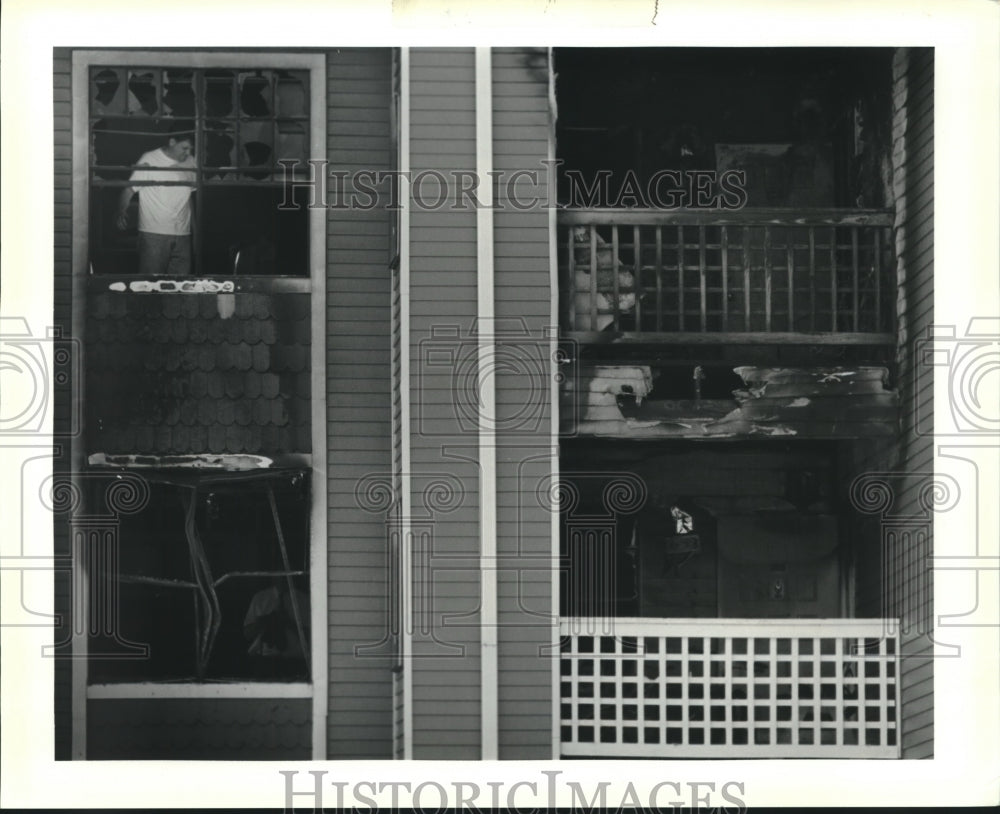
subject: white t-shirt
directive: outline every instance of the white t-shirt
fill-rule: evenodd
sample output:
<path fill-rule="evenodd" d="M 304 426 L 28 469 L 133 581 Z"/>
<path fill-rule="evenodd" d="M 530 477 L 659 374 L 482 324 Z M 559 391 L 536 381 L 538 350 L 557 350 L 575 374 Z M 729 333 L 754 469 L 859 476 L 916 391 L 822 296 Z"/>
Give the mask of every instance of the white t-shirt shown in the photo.
<path fill-rule="evenodd" d="M 143 232 L 168 235 L 189 235 L 191 230 L 191 217 L 190 196 L 194 187 L 182 186 L 141 186 L 136 188 L 140 197 L 138 230 Z M 141 168 L 135 170 L 130 177 L 130 181 L 185 181 L 194 184 L 196 178 L 194 172 L 159 172 L 155 170 Z M 142 155 L 137 163 L 149 167 L 196 168 L 196 163 L 191 156 L 180 162 L 175 161 L 159 148 Z"/>

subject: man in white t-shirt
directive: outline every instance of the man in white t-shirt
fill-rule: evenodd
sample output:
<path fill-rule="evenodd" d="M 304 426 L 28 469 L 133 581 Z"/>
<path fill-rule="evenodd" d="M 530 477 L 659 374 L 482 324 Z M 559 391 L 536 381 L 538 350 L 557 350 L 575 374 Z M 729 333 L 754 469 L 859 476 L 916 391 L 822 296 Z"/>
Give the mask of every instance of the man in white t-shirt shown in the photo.
<path fill-rule="evenodd" d="M 196 164 L 193 155 L 193 137 L 186 133 L 178 133 L 169 137 L 166 145 L 141 155 L 137 163 L 138 168 L 130 176 L 130 181 L 186 182 L 182 185 L 147 185 L 124 188 L 119 201 L 117 227 L 123 230 L 127 227 L 127 210 L 134 195 L 139 194 L 138 244 L 139 254 L 139 274 L 143 276 L 173 275 L 185 275 L 191 272 L 191 195 L 194 190 Z"/>

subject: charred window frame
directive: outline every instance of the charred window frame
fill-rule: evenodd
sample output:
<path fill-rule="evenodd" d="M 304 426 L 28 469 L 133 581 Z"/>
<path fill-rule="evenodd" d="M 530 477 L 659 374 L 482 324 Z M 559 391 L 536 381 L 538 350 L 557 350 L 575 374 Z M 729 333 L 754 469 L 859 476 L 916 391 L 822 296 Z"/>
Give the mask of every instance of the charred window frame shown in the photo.
<path fill-rule="evenodd" d="M 134 472 L 145 483 L 142 504 L 123 514 L 87 547 L 89 595 L 106 609 L 93 608 L 89 684 L 110 685 L 143 682 L 309 682 L 311 663 L 310 540 L 310 477 L 307 469 L 212 473 L 170 470 Z M 92 478 L 90 500 L 96 502 L 114 476 Z"/>
<path fill-rule="evenodd" d="M 305 149 L 326 156 L 326 53 L 313 48 L 290 51 L 72 49 L 72 139 L 70 145 L 56 145 L 57 168 L 62 160 L 72 175 L 72 211 L 70 255 L 73 269 L 71 300 L 74 335 L 110 347 L 100 335 L 88 332 L 94 292 L 141 298 L 144 305 L 185 304 L 187 315 L 197 296 L 235 292 L 238 314 L 242 294 L 308 294 L 308 324 L 311 389 L 311 454 L 277 456 L 269 470 L 301 468 L 308 493 L 298 518 L 289 522 L 285 532 L 296 585 L 307 591 L 308 603 L 303 612 L 304 621 L 315 631 L 326 612 L 326 523 L 325 324 L 327 215 L 324 207 L 310 207 L 317 162 L 296 166 L 294 198 L 302 225 L 302 265 L 292 274 L 281 267 L 274 276 L 246 268 L 192 269 L 195 275 L 225 279 L 170 281 L 135 287 L 135 266 L 128 267 L 117 280 L 113 270 L 94 267 L 92 221 L 99 216 L 92 201 L 99 187 L 118 187 L 107 194 L 119 197 L 133 166 L 119 164 L 120 180 L 96 178 L 93 145 L 92 68 L 128 71 L 150 65 L 162 71 L 188 70 L 194 75 L 216 70 L 296 72 L 304 79 L 305 116 L 301 119 L 307 138 Z M 87 699 L 171 698 L 315 698 L 314 723 L 322 720 L 327 657 L 324 636 L 309 633 L 307 658 L 294 668 L 245 670 L 221 663 L 206 662 L 202 680 L 190 654 L 182 672 L 175 664 L 168 671 L 146 670 L 147 679 L 107 675 L 91 668 L 102 658 L 93 630 L 104 610 L 93 604 L 109 593 L 95 594 L 92 576 L 100 565 L 92 560 L 89 531 L 74 536 L 73 555 L 80 629 L 73 634 L 72 686 L 74 709 L 84 709 Z M 268 179 L 249 178 L 262 167 L 237 167 L 243 178 L 214 179 L 217 188 L 229 186 L 240 196 L 255 187 L 285 190 L 280 154 Z M 118 464 L 93 467 L 88 461 L 90 451 L 81 435 L 70 444 L 75 478 L 81 488 L 87 480 L 115 472 L 127 476 Z M 276 582 L 269 565 L 266 577 L 225 580 L 226 590 L 238 584 L 251 595 Z M 73 723 L 73 755 L 86 758 L 86 720 L 82 716 Z M 114 537 L 118 546 L 134 545 L 141 528 L 127 521 Z M 181 492 L 165 498 L 170 486 L 152 486 L 151 508 L 166 500 L 177 510 Z M 88 374 L 84 366 L 72 405 L 83 414 Z M 301 327 L 301 306 L 294 313 L 268 311 L 269 316 Z M 240 600 L 227 616 L 236 629 L 243 626 L 246 610 Z M 84 506 L 99 512 L 103 500 L 82 490 Z M 167 134 L 178 122 L 161 115 L 157 133 Z M 154 481 L 164 473 L 142 467 L 133 470 Z M 230 647 L 247 649 L 250 645 L 240 630 Z M 275 497 L 283 521 L 289 510 L 279 492 Z M 174 538 L 174 554 L 187 549 L 183 535 Z M 194 647 L 194 628 L 183 628 L 186 639 Z M 117 564 L 105 571 L 114 575 L 127 575 Z M 218 168 L 198 167 L 199 179 Z M 186 600 L 189 614 L 195 612 L 189 589 Z M 207 506 L 197 509 L 199 528 Z M 155 646 L 155 641 L 138 635 L 135 639 Z M 233 303 L 220 296 L 216 307 Z M 265 508 L 268 502 L 260 493 L 255 497 Z M 149 148 L 164 145 L 160 137 Z M 228 572 L 220 566 L 217 577 Z M 147 572 L 127 572 L 142 577 Z"/>
<path fill-rule="evenodd" d="M 89 182 L 90 186 L 89 269 L 93 274 L 129 276 L 137 272 L 136 200 L 131 203 L 126 230 L 116 228 L 118 199 L 124 187 L 154 184 L 128 181 L 140 156 L 165 144 L 171 133 L 181 128 L 193 136 L 196 179 L 192 212 L 193 273 L 199 276 L 309 277 L 309 185 L 289 183 L 308 180 L 310 145 L 310 70 L 257 65 L 192 67 L 145 64 L 96 64 L 89 66 L 88 87 Z"/>

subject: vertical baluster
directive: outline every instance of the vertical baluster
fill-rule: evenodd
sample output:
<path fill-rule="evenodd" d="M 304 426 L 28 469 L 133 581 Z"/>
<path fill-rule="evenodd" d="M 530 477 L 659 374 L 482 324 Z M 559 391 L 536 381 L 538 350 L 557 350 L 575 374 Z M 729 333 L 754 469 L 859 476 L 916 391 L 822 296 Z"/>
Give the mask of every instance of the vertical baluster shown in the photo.
<path fill-rule="evenodd" d="M 683 332 L 685 327 L 684 320 L 684 233 L 683 226 L 678 225 L 678 297 L 678 320 L 679 326 L 678 330 Z"/>
<path fill-rule="evenodd" d="M 795 241 L 792 236 L 796 233 L 794 229 L 788 229 L 788 243 L 785 248 L 787 258 L 786 263 L 788 270 L 788 331 L 795 331 Z"/>
<path fill-rule="evenodd" d="M 728 227 L 722 225 L 720 240 L 722 285 L 722 332 L 728 331 Z"/>
<path fill-rule="evenodd" d="M 765 303 L 765 331 L 770 333 L 772 328 L 772 276 L 771 251 L 771 228 L 768 226 L 764 226 L 764 271 Z"/>
<path fill-rule="evenodd" d="M 796 230 L 790 228 L 787 233 L 786 256 L 788 296 L 788 331 L 795 331 L 794 318 L 794 241 L 793 236 Z"/>
<path fill-rule="evenodd" d="M 750 304 L 750 227 L 744 224 L 743 228 L 743 282 L 745 331 L 751 331 Z"/>
<path fill-rule="evenodd" d="M 612 269 L 612 291 L 613 301 L 612 305 L 613 321 L 613 326 L 615 331 L 620 330 L 620 316 L 619 299 L 620 293 L 619 270 L 619 241 L 618 228 L 617 224 L 612 224 L 612 253 L 611 257 Z"/>
<path fill-rule="evenodd" d="M 705 225 L 698 226 L 699 256 L 700 294 L 700 329 L 702 333 L 707 332 L 707 294 L 706 271 L 706 264 Z"/>
<path fill-rule="evenodd" d="M 858 227 L 854 225 L 851 229 L 852 257 L 852 283 L 853 287 L 852 296 L 853 324 L 853 330 L 855 333 L 859 331 L 859 258 L 858 235 Z"/>
<path fill-rule="evenodd" d="M 880 332 L 882 323 L 881 316 L 881 298 L 882 276 L 881 262 L 882 248 L 882 227 L 877 227 L 874 231 L 874 258 L 873 263 L 874 273 L 875 313 L 874 332 Z"/>
<path fill-rule="evenodd" d="M 574 228 L 571 226 L 568 231 L 567 250 L 568 260 L 567 264 L 568 272 L 569 331 L 576 331 L 576 288 L 575 275 L 576 271 L 575 240 Z"/>
<path fill-rule="evenodd" d="M 830 270 L 831 286 L 831 319 L 832 321 L 831 330 L 836 333 L 838 329 L 838 294 L 837 289 L 836 228 L 834 225 L 830 230 L 830 262 L 831 266 Z"/>
<path fill-rule="evenodd" d="M 663 302 L 662 279 L 663 267 L 662 244 L 662 226 L 658 224 L 655 228 L 655 273 L 656 295 L 656 325 L 655 329 L 658 333 L 663 331 L 662 319 L 663 315 Z M 640 272 L 638 268 L 636 271 L 636 280 Z"/>
<path fill-rule="evenodd" d="M 816 331 L 816 257 L 815 234 L 815 227 L 811 226 L 808 229 L 809 251 L 809 278 L 810 300 L 810 331 Z"/>
<path fill-rule="evenodd" d="M 640 268 L 641 264 L 641 254 L 640 229 L 637 224 L 633 228 L 634 260 L 635 298 L 635 314 L 636 332 L 641 332 L 641 298 L 642 292 Z"/>
<path fill-rule="evenodd" d="M 589 227 L 590 263 L 590 322 L 588 329 L 592 331 L 597 331 L 597 240 L 596 226 L 592 223 Z"/>

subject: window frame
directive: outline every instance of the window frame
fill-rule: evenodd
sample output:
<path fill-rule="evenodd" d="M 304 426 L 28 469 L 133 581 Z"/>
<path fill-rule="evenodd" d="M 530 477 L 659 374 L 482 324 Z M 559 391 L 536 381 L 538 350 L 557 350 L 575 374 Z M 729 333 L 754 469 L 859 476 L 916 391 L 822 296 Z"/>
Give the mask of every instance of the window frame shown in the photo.
<path fill-rule="evenodd" d="M 74 632 L 72 640 L 73 759 L 86 759 L 87 702 L 94 699 L 239 698 L 312 698 L 313 760 L 326 757 L 326 716 L 328 676 L 326 571 L 327 567 L 326 402 L 326 267 L 327 213 L 324 207 L 307 208 L 308 235 L 308 274 L 300 277 L 194 275 L 183 279 L 231 282 L 228 291 L 310 292 L 311 338 L 310 372 L 313 396 L 311 411 L 312 452 L 304 463 L 311 469 L 312 499 L 310 508 L 309 555 L 311 615 L 311 676 L 308 682 L 221 681 L 173 683 L 154 680 L 91 685 L 87 672 L 87 634 Z M 291 52 L 252 50 L 131 50 L 81 49 L 72 51 L 72 257 L 72 321 L 74 337 L 82 341 L 86 320 L 87 289 L 136 278 L 89 274 L 90 188 L 90 68 L 97 66 L 127 67 L 150 64 L 165 68 L 245 68 L 257 65 L 271 69 L 305 70 L 309 75 L 309 107 L 308 140 L 311 152 L 327 156 L 327 69 L 325 52 L 317 50 Z M 81 437 L 72 438 L 72 472 L 83 473 L 87 468 L 86 451 Z M 82 371 L 73 398 L 73 409 L 84 409 L 87 382 Z M 74 544 L 74 569 L 82 569 L 80 554 Z M 87 631 L 86 617 L 75 624 L 75 631 Z M 78 605 L 86 616 L 86 597 Z M 181 294 L 152 294 L 156 296 L 185 296 Z"/>
<path fill-rule="evenodd" d="M 309 154 L 307 158 L 308 176 L 294 178 L 295 189 L 313 183 L 319 167 L 308 163 L 321 150 L 325 156 L 326 134 L 326 67 L 325 54 L 304 52 L 230 51 L 223 52 L 138 50 L 133 51 L 89 50 L 73 52 L 73 166 L 86 169 L 82 189 L 80 168 L 74 173 L 74 199 L 73 246 L 78 250 L 82 243 L 86 253 L 81 265 L 90 268 L 90 196 L 96 187 L 113 187 L 119 184 L 93 184 L 90 149 L 91 127 L 90 71 L 99 67 L 209 70 L 214 69 L 248 69 L 305 71 L 309 75 L 307 140 Z M 306 206 L 309 245 L 307 255 L 307 273 L 300 275 L 244 275 L 220 273 L 205 273 L 197 269 L 185 279 L 230 280 L 236 291 L 308 292 L 313 288 L 318 269 L 325 264 L 325 220 L 325 208 Z M 262 187 L 282 189 L 282 182 L 241 181 L 205 183 L 203 175 L 208 169 L 200 163 L 204 157 L 196 152 L 196 190 Z M 91 274 L 96 283 L 137 280 L 137 275 L 107 274 Z M 177 117 L 182 121 L 192 121 L 196 129 L 202 113 L 196 111 L 195 117 Z M 196 202 L 195 220 L 201 222 L 198 210 L 204 206 L 200 200 Z M 81 266 L 80 259 L 74 254 L 74 270 Z M 81 236 L 78 228 L 82 218 L 86 228 Z M 196 144 L 204 140 L 196 132 Z"/>

